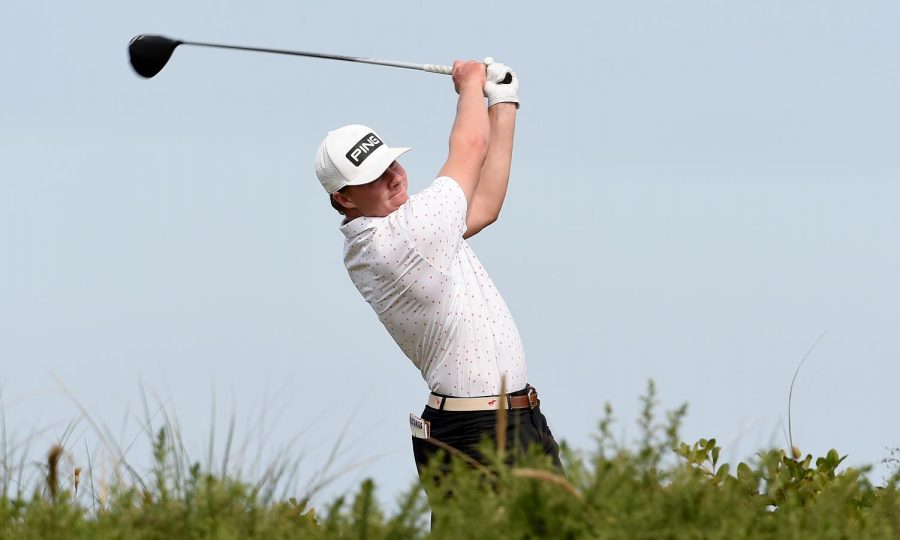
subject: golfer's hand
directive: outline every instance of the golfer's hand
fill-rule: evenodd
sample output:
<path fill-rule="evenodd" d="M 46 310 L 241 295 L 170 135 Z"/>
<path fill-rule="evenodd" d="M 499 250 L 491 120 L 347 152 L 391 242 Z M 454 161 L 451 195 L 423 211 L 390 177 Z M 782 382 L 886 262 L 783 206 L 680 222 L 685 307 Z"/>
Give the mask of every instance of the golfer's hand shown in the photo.
<path fill-rule="evenodd" d="M 487 67 L 486 81 L 484 85 L 484 94 L 488 99 L 488 107 L 501 103 L 513 103 L 518 109 L 519 103 L 518 93 L 519 87 L 518 79 L 514 72 L 507 66 L 501 63 L 494 62 L 492 57 L 487 57 L 484 62 Z M 508 74 L 511 78 L 510 82 L 502 83 Z"/>
<path fill-rule="evenodd" d="M 472 60 L 463 62 L 458 60 L 453 62 L 453 69 L 452 76 L 456 92 L 459 94 L 464 90 L 470 88 L 476 88 L 480 91 L 484 86 L 486 79 L 486 67 L 483 63 Z"/>

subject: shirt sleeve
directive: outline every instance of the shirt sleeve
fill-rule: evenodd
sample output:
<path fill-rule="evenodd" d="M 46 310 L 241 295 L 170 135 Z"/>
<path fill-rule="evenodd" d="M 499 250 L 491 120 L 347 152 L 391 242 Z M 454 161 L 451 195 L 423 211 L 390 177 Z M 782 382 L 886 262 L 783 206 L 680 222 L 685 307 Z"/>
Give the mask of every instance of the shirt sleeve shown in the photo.
<path fill-rule="evenodd" d="M 443 271 L 448 271 L 461 245 L 466 228 L 467 202 L 464 192 L 456 181 L 445 176 L 435 179 L 429 187 L 413 196 L 401 207 L 399 212 L 409 241 L 417 252 L 431 264 Z"/>

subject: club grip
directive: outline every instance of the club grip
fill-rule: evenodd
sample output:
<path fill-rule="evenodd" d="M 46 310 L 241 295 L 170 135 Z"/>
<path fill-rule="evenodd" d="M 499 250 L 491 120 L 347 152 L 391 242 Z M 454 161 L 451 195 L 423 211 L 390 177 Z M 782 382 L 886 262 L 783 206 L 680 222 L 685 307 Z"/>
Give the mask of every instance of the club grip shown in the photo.
<path fill-rule="evenodd" d="M 427 72 L 449 75 L 453 74 L 452 73 L 452 67 L 448 66 L 432 64 L 424 64 L 422 67 L 423 70 Z M 513 76 L 511 72 L 507 72 L 503 80 L 498 83 L 501 84 L 509 84 L 512 82 Z"/>
<path fill-rule="evenodd" d="M 452 67 L 440 65 L 430 64 L 425 64 L 422 69 L 427 72 L 449 75 L 453 74 L 452 73 Z"/>

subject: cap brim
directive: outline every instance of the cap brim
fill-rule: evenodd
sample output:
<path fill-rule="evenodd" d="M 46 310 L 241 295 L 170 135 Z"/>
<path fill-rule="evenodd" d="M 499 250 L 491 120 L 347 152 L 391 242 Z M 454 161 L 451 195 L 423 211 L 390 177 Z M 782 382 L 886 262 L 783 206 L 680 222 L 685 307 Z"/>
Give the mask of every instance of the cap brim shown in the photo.
<path fill-rule="evenodd" d="M 378 161 L 372 163 L 370 173 L 359 178 L 352 182 L 346 182 L 345 186 L 363 185 L 378 179 L 397 158 L 412 149 L 408 147 L 404 148 L 390 148 L 385 152 L 378 156 Z M 376 158 L 373 154 L 370 159 Z"/>

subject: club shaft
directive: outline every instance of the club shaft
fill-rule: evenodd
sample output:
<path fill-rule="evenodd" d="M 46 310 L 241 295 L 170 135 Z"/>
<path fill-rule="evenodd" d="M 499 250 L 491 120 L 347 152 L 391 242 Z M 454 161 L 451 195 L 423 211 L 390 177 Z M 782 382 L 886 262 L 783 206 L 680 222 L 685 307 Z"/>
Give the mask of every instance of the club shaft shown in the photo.
<path fill-rule="evenodd" d="M 179 43 L 188 45 L 228 49 L 270 53 L 309 57 L 379 65 L 409 69 L 421 70 L 434 73 L 447 74 L 452 74 L 452 69 L 446 66 L 430 64 L 420 64 L 405 62 L 393 61 L 370 58 L 302 51 L 229 45 L 189 41 L 182 41 Z"/>

